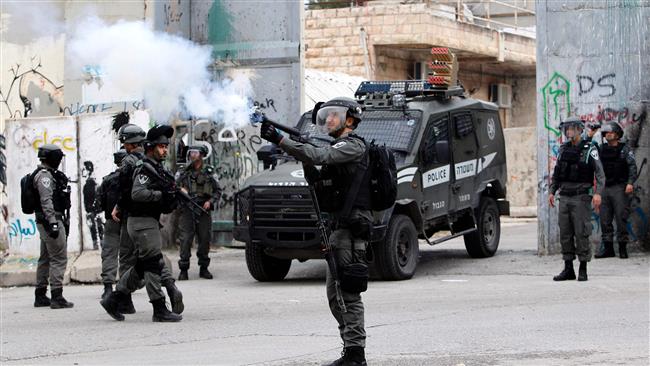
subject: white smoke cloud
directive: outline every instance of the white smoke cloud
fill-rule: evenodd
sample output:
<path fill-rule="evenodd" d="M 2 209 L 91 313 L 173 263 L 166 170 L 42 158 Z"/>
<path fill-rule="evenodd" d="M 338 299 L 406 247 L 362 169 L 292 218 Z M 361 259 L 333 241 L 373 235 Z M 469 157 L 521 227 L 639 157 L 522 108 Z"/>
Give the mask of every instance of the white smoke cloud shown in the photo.
<path fill-rule="evenodd" d="M 252 97 L 252 89 L 249 77 L 243 74 L 231 74 L 231 80 L 216 82 L 212 80 L 208 67 L 212 62 L 211 47 L 201 46 L 181 37 L 151 30 L 146 23 L 138 21 L 127 22 L 121 21 L 110 25 L 95 17 L 80 22 L 68 43 L 68 59 L 72 64 L 73 70 L 82 70 L 90 65 L 92 70 L 101 70 L 99 77 L 109 79 L 112 87 L 127 94 L 142 93 L 146 104 L 156 122 L 164 123 L 177 114 L 199 118 L 208 118 L 234 128 L 244 127 L 249 121 L 249 101 Z"/>
<path fill-rule="evenodd" d="M 3 37 L 7 42 L 19 44 L 26 44 L 44 37 L 56 37 L 65 31 L 63 12 L 65 4 L 61 1 L 48 0 L 34 1 L 2 0 L 0 3 L 0 11 L 3 15 L 1 30 L 2 28 Z"/>

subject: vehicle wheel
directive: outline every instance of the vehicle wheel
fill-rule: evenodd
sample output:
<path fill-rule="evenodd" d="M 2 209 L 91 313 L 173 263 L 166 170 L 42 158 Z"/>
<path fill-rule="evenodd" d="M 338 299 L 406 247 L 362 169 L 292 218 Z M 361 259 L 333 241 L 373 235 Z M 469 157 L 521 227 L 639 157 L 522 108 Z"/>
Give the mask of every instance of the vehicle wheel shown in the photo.
<path fill-rule="evenodd" d="M 417 265 L 419 254 L 419 245 L 416 228 L 411 219 L 405 215 L 398 214 L 391 218 L 385 238 L 381 245 L 376 246 L 376 267 L 383 280 L 402 280 L 409 279 L 414 275 Z"/>
<path fill-rule="evenodd" d="M 493 256 L 496 252 L 499 244 L 500 236 L 500 217 L 497 205 L 494 199 L 487 197 L 483 197 L 476 214 L 477 226 L 477 231 L 464 235 L 464 240 L 466 249 L 469 255 L 474 258 L 483 258 Z"/>
<path fill-rule="evenodd" d="M 264 249 L 261 245 L 248 242 L 246 243 L 245 252 L 247 267 L 252 277 L 261 282 L 281 281 L 285 278 L 291 266 L 291 259 L 280 259 L 269 256 L 264 253 Z"/>

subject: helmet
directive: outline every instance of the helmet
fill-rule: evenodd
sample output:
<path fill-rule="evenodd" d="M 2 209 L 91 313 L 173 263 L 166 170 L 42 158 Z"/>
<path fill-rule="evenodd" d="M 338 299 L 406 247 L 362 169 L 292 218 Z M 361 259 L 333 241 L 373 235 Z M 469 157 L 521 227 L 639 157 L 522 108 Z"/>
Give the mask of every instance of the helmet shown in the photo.
<path fill-rule="evenodd" d="M 53 168 L 57 169 L 64 156 L 65 156 L 60 147 L 56 145 L 52 144 L 46 144 L 39 147 L 37 155 L 40 160 L 46 163 Z"/>
<path fill-rule="evenodd" d="M 113 154 L 114 158 L 114 164 L 119 165 L 121 164 L 122 160 L 126 157 L 127 153 L 125 149 L 122 148 Z"/>
<path fill-rule="evenodd" d="M 573 116 L 569 117 L 560 123 L 559 127 L 562 132 L 566 137 L 570 139 L 574 137 L 576 135 L 570 136 L 567 135 L 567 132 L 570 127 L 573 127 L 578 129 L 577 134 L 581 134 L 584 128 L 584 124 L 582 120 L 580 118 Z"/>
<path fill-rule="evenodd" d="M 362 107 L 356 100 L 345 97 L 338 97 L 323 103 L 317 103 L 312 113 L 312 119 L 314 124 L 325 133 L 327 129 L 327 118 L 339 118 L 340 124 L 339 128 L 334 132 L 342 130 L 345 126 L 346 117 L 352 117 L 355 121 L 353 128 L 356 128 L 357 124 L 361 121 Z"/>
<path fill-rule="evenodd" d="M 618 135 L 618 139 L 622 139 L 624 132 L 622 128 L 617 122 L 611 121 L 609 122 L 608 122 L 602 127 L 601 132 L 604 136 L 605 135 L 609 132 L 613 132 L 617 134 Z"/>
<path fill-rule="evenodd" d="M 146 136 L 145 149 L 150 149 L 154 146 L 158 144 L 169 144 L 170 140 L 169 139 L 173 136 L 174 130 L 173 128 L 167 125 L 155 125 L 147 132 Z"/>
<path fill-rule="evenodd" d="M 133 124 L 126 124 L 119 128 L 118 134 L 118 138 L 121 143 L 139 144 L 143 142 L 145 138 L 145 132 L 139 127 Z"/>
<path fill-rule="evenodd" d="M 200 145 L 196 145 L 192 146 L 189 146 L 188 149 L 188 155 L 189 157 L 189 153 L 193 151 L 198 151 L 203 157 L 204 159 L 208 154 L 208 149 L 206 146 Z"/>

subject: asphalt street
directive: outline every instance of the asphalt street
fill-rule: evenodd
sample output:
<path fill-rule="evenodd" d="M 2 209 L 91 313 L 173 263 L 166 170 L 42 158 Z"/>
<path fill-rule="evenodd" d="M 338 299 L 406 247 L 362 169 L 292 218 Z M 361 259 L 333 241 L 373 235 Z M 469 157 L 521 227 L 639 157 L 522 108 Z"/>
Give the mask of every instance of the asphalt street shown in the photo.
<path fill-rule="evenodd" d="M 649 255 L 634 252 L 627 261 L 616 258 L 593 260 L 589 267 L 589 281 L 555 283 L 551 278 L 562 269 L 561 256 L 537 257 L 536 252 L 536 222 L 503 223 L 500 249 L 493 258 L 472 259 L 467 256 L 461 238 L 433 247 L 422 244 L 418 272 L 412 280 L 397 282 L 373 281 L 363 296 L 366 307 L 367 357 L 371 365 L 648 365 L 650 341 L 649 330 Z M 286 281 L 278 283 L 258 283 L 248 275 L 242 249 L 220 249 L 211 252 L 214 281 L 199 279 L 194 256 L 189 280 L 178 284 L 184 295 L 186 307 L 181 323 L 151 323 L 151 308 L 144 289 L 133 295 L 137 312 L 122 323 L 112 320 L 99 305 L 101 285 L 72 285 L 64 288 L 64 295 L 76 305 L 73 309 L 59 310 L 32 307 L 34 287 L 1 288 L 1 364 L 165 364 L 274 365 L 316 365 L 338 358 L 341 346 L 336 324 L 327 307 L 324 286 L 325 261 L 295 262 Z"/>

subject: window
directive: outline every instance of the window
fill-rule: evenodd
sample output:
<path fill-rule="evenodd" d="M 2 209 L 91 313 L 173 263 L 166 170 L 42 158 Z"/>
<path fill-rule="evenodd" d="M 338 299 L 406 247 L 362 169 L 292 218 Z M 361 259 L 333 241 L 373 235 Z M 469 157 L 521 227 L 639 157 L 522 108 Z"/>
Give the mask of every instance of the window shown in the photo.
<path fill-rule="evenodd" d="M 472 121 L 472 117 L 470 113 L 464 113 L 462 114 L 456 115 L 453 117 L 456 136 L 459 140 L 473 133 L 474 129 Z"/>
<path fill-rule="evenodd" d="M 436 143 L 439 141 L 448 141 L 448 121 L 447 117 L 442 117 L 430 122 L 425 131 L 425 133 L 420 154 L 422 160 L 425 165 L 440 163 L 436 155 Z"/>

